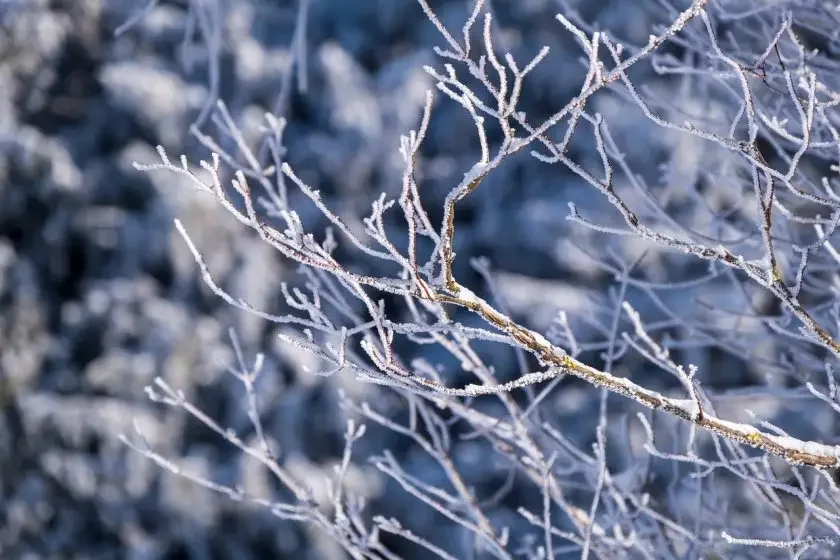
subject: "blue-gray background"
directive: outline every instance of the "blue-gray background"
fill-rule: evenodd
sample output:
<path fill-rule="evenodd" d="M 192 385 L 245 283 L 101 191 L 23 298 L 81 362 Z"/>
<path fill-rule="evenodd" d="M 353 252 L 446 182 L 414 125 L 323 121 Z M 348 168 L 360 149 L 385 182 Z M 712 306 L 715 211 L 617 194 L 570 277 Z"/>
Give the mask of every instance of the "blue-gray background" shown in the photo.
<path fill-rule="evenodd" d="M 279 282 L 295 279 L 295 268 L 174 173 L 140 174 L 131 162 L 157 162 L 154 146 L 162 143 L 173 158 L 185 152 L 194 164 L 208 153 L 187 132 L 210 95 L 207 50 L 197 34 L 185 46 L 186 2 L 165 1 L 118 38 L 113 31 L 141 9 L 143 2 L 110 0 L 0 1 L 0 375 L 0 557 L 5 558 L 342 558 L 340 551 L 310 528 L 280 521 L 258 508 L 231 502 L 163 471 L 117 441 L 136 422 L 156 450 L 209 478 L 271 496 L 274 482 L 232 447 L 181 413 L 152 404 L 142 389 L 160 375 L 222 424 L 248 433 L 241 388 L 223 367 L 232 361 L 227 328 L 234 327 L 248 354 L 265 350 L 269 363 L 260 388 L 266 425 L 282 449 L 290 470 L 318 488 L 341 452 L 344 424 L 336 402 L 339 388 L 364 401 L 378 394 L 347 377 L 313 378 L 302 370 L 308 358 L 276 341 L 274 326 L 232 310 L 203 286 L 194 261 L 171 223 L 179 216 L 220 284 L 262 310 L 282 310 Z M 437 63 L 431 49 L 443 41 L 414 0 L 311 0 L 305 42 L 306 92 L 293 91 L 286 111 L 288 159 L 299 175 L 323 192 L 330 205 L 364 216 L 378 193 L 398 194 L 402 169 L 398 136 L 417 126 L 426 89 L 434 85 L 421 66 Z M 458 277 L 478 290 L 482 281 L 469 266 L 469 257 L 488 256 L 513 314 L 530 325 L 547 330 L 559 309 L 583 317 L 613 279 L 565 241 L 572 237 L 583 247 L 604 248 L 605 238 L 567 222 L 569 200 L 595 215 L 605 207 L 593 190 L 560 169 L 524 156 L 507 163 L 463 206 L 458 216 Z M 273 108 L 288 66 L 297 3 L 282 0 L 218 0 L 224 15 L 218 92 L 254 143 L 264 111 Z M 553 17 L 559 8 L 553 0 L 495 0 L 500 39 L 521 62 L 549 44 L 552 54 L 529 78 L 520 104 L 534 123 L 563 105 L 581 86 L 580 50 Z M 378 429 L 366 437 L 349 479 L 355 492 L 369 498 L 372 512 L 399 516 L 419 532 L 451 545 L 447 520 L 421 505 L 364 463 L 365 455 L 389 448 L 418 476 L 433 476 L 434 468 L 406 442 Z M 436 220 L 443 196 L 476 159 L 478 149 L 471 117 L 460 107 L 439 97 L 425 148 L 421 171 L 423 199 Z M 605 97 L 601 105 L 634 168 L 653 177 L 674 139 Z M 626 40 L 644 44 L 653 24 L 667 19 L 628 1 L 573 1 L 584 17 Z M 564 434 L 584 445 L 591 440 L 599 392 L 573 382 L 553 402 Z M 461 465 L 487 495 L 504 483 L 503 469 L 494 471 L 478 445 L 463 444 Z M 696 271 L 684 257 L 672 261 L 666 252 L 647 261 L 649 278 L 677 280 Z M 459 30 L 467 16 L 467 1 L 431 2 L 449 29 Z M 501 378 L 511 378 L 518 370 L 513 352 L 499 348 L 492 361 Z M 688 357 L 706 373 L 730 359 L 697 351 Z M 582 163 L 598 163 L 590 138 L 573 144 L 572 156 Z M 753 382 L 749 368 L 733 368 L 721 385 L 734 388 Z M 698 166 L 691 142 L 682 153 L 685 167 Z M 615 249 L 632 256 L 641 250 L 625 238 Z M 324 225 L 313 212 L 301 214 L 316 229 Z M 369 266 L 359 255 L 348 254 L 352 266 Z M 668 80 L 658 80 L 659 92 L 674 91 Z M 579 322 L 577 333 L 587 339 L 586 321 Z M 418 550 L 394 548 L 409 556 Z"/>

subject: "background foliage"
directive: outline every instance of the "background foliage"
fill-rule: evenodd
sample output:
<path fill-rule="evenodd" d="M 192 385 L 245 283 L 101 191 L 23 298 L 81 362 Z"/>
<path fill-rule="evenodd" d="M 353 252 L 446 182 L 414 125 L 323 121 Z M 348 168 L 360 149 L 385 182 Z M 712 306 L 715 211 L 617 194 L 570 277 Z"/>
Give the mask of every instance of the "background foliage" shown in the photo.
<path fill-rule="evenodd" d="M 2 558 L 580 558 L 833 558 L 840 521 L 835 473 L 784 459 L 836 458 L 837 270 L 834 230 L 840 217 L 839 11 L 828 1 L 633 2 L 540 0 L 466 2 L 399 0 L 185 0 L 168 2 L 8 0 L 0 3 L 0 552 Z M 414 272 L 440 294 L 434 236 L 419 236 L 416 251 L 433 265 L 419 272 L 360 249 L 335 225 L 338 218 L 366 247 L 388 238 L 399 255 L 412 250 L 400 203 L 365 224 L 380 195 L 398 202 L 406 183 L 405 136 L 422 126 L 428 91 L 437 91 L 425 135 L 409 168 L 430 221 L 439 231 L 452 190 L 493 168 L 454 213 L 453 275 L 466 290 L 448 297 L 479 298 L 581 362 L 680 404 L 688 422 L 591 385 L 572 370 L 552 370 L 475 310 L 420 298 Z M 338 276 L 299 267 L 230 215 L 249 210 L 231 181 L 236 168 L 250 166 L 244 145 L 262 162 L 287 163 L 290 172 L 247 176 L 253 191 L 270 184 L 260 219 L 295 238 L 295 219 L 322 244 L 333 226 L 336 262 L 350 274 L 404 281 L 394 290 L 366 290 L 372 309 Z M 556 154 L 538 141 L 483 168 L 504 148 L 507 130 L 492 118 L 499 68 L 485 57 L 486 76 L 433 51 L 435 46 L 457 53 L 442 28 L 462 47 L 470 37 L 475 65 L 491 43 L 515 92 L 508 52 L 520 69 L 544 54 L 511 100 L 510 123 L 523 114 L 534 127 L 571 106 L 547 136 Z M 177 168 L 182 153 L 205 182 L 198 163 L 213 151 L 231 154 L 219 165 L 228 211 L 182 173 L 137 170 L 160 162 L 159 144 Z M 447 393 L 444 389 L 510 383 L 534 371 L 548 372 L 541 382 L 498 395 Z M 377 318 L 391 320 L 393 363 L 378 363 Z M 715 435 L 701 428 L 710 417 L 728 421 L 730 433 Z M 613 80 L 577 105 L 583 86 L 606 76 Z M 643 54 L 626 74 L 609 72 L 637 52 Z M 434 383 L 397 379 L 396 365 Z M 444 307 L 457 328 L 434 321 Z M 240 298 L 264 316 L 236 308 Z M 604 72 L 591 65 L 594 44 Z M 520 121 L 516 138 L 530 135 Z"/>

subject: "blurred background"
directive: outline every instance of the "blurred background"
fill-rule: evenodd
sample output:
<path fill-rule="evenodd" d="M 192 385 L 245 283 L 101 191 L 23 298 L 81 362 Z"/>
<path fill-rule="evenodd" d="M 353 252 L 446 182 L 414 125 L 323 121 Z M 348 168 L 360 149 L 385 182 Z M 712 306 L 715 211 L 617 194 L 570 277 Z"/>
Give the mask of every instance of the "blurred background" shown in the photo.
<path fill-rule="evenodd" d="M 307 525 L 278 520 L 263 509 L 223 498 L 162 469 L 118 441 L 137 425 L 157 452 L 212 480 L 268 496 L 277 491 L 275 482 L 236 449 L 182 412 L 150 402 L 143 389 L 159 375 L 222 425 L 246 433 L 249 428 L 241 385 L 225 370 L 233 361 L 230 332 L 233 328 L 247 356 L 265 351 L 268 366 L 258 385 L 264 424 L 283 452 L 285 466 L 317 491 L 342 454 L 345 422 L 337 400 L 340 390 L 359 400 L 385 399 L 380 389 L 358 383 L 349 374 L 323 378 L 305 373 L 310 357 L 276 339 L 277 326 L 232 309 L 203 285 L 198 268 L 172 223 L 180 217 L 220 286 L 269 312 L 283 311 L 280 281 L 295 282 L 297 269 L 175 173 L 138 173 L 131 162 L 157 163 L 156 145 L 163 145 L 173 159 L 185 153 L 194 164 L 209 154 L 189 133 L 192 123 L 213 137 L 218 132 L 207 113 L 214 98 L 222 98 L 252 145 L 258 146 L 265 111 L 277 111 L 289 120 L 284 137 L 291 166 L 335 209 L 364 216 L 380 192 L 398 196 L 403 168 L 398 138 L 419 124 L 426 89 L 435 86 L 422 65 L 439 65 L 431 49 L 444 41 L 414 0 L 309 0 L 303 11 L 296 0 L 160 0 L 147 9 L 140 0 L 0 0 L 0 558 L 161 559 L 344 558 L 339 547 Z M 647 252 L 637 271 L 647 279 L 673 282 L 702 274 L 707 266 L 627 238 L 613 239 L 567 221 L 569 200 L 590 218 L 614 217 L 600 196 L 573 175 L 524 155 L 510 160 L 461 206 L 457 217 L 458 276 L 463 284 L 485 291 L 470 258 L 486 256 L 498 289 L 514 317 L 545 332 L 557 326 L 557 311 L 566 311 L 581 343 L 597 338 L 601 309 L 610 308 L 609 291 L 614 275 L 589 256 L 608 247 L 631 262 Z M 553 0 L 493 0 L 498 41 L 519 60 L 528 60 L 547 44 L 551 54 L 527 79 L 520 106 L 537 123 L 578 92 L 584 72 L 580 49 L 554 17 L 562 4 Z M 373 429 L 360 443 L 347 480 L 375 514 L 399 515 L 404 524 L 457 551 L 461 530 L 410 497 L 364 460 L 389 448 L 416 477 L 434 477 L 426 457 L 390 432 Z M 477 159 L 478 147 L 471 118 L 461 107 L 439 96 L 423 152 L 421 196 L 437 221 L 443 198 Z M 702 149 L 690 139 L 682 144 L 606 96 L 599 103 L 633 168 L 656 180 L 667 154 L 685 176 L 700 167 Z M 668 21 L 669 12 L 642 9 L 633 1 L 583 0 L 563 3 L 622 40 L 644 44 L 654 24 Z M 599 392 L 571 380 L 547 401 L 563 434 L 588 450 L 593 439 Z M 756 371 L 723 351 L 709 351 L 701 344 L 680 355 L 701 368 L 710 387 L 735 388 L 756 383 Z M 486 458 L 492 451 L 477 440 L 458 446 L 458 462 L 486 496 L 505 485 L 508 471 Z M 460 30 L 472 4 L 464 0 L 429 2 L 449 29 Z M 507 347 L 485 349 L 502 381 L 518 375 L 517 356 Z M 517 483 L 493 509 L 494 517 L 514 527 L 524 522 L 513 513 L 519 500 Z M 569 152 L 579 163 L 599 163 L 591 133 L 574 142 Z M 672 290 L 662 304 L 690 317 L 693 303 Z M 639 72 L 659 94 L 678 92 L 676 81 Z M 351 268 L 376 271 L 364 256 L 346 250 L 341 257 Z M 638 297 L 637 310 L 655 319 L 663 310 Z M 720 415 L 737 420 L 742 404 L 733 396 Z M 325 225 L 323 218 L 302 208 L 302 217 L 316 231 Z M 407 543 L 393 546 L 402 557 L 426 557 Z M 753 399 L 753 406 L 772 419 L 776 406 Z M 611 399 L 611 414 L 624 415 L 627 404 Z M 652 374 L 646 379 L 667 388 L 675 383 Z M 614 457 L 618 470 L 632 451 Z M 473 381 L 451 374 L 453 386 Z M 730 297 L 711 290 L 708 301 Z M 679 196 L 671 207 L 679 217 Z"/>

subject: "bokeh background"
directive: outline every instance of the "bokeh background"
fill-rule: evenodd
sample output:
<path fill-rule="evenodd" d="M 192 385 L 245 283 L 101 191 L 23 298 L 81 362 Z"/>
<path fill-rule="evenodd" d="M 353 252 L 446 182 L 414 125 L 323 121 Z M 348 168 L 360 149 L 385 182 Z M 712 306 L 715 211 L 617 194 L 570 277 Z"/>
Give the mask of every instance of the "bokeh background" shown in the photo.
<path fill-rule="evenodd" d="M 247 355 L 265 351 L 268 365 L 259 386 L 264 421 L 291 471 L 319 491 L 343 449 L 344 417 L 338 404 L 339 390 L 360 401 L 386 398 L 379 390 L 344 375 L 322 378 L 305 373 L 311 358 L 276 340 L 277 326 L 231 309 L 203 285 L 195 263 L 172 223 L 181 218 L 219 284 L 259 308 L 275 313 L 285 308 L 278 284 L 297 279 L 296 268 L 175 174 L 137 172 L 131 162 L 158 162 L 155 145 L 163 145 L 173 159 L 183 153 L 194 163 L 209 154 L 188 132 L 215 95 L 222 98 L 255 146 L 263 113 L 274 109 L 286 81 L 287 159 L 299 175 L 321 191 L 329 206 L 362 217 L 380 192 L 398 195 L 402 170 L 398 137 L 418 125 L 426 89 L 435 86 L 422 65 L 437 63 L 431 47 L 444 43 L 415 0 L 310 0 L 304 32 L 293 46 L 299 3 L 285 0 L 211 0 L 192 2 L 218 36 L 214 52 L 186 0 L 162 1 L 119 35 L 116 30 L 143 10 L 144 1 L 127 0 L 1 0 L 0 5 L 0 558 L 168 559 L 344 558 L 338 547 L 306 525 L 280 521 L 261 508 L 228 500 L 165 471 L 118 441 L 137 425 L 158 452 L 210 479 L 271 496 L 277 485 L 238 451 L 181 412 L 149 402 L 143 389 L 158 375 L 226 427 L 248 434 L 242 387 L 224 368 L 233 362 L 229 332 L 233 328 Z M 546 332 L 566 310 L 581 342 L 597 338 L 601 310 L 610 308 L 611 274 L 590 257 L 608 248 L 631 259 L 648 250 L 638 272 L 652 280 L 677 281 L 701 274 L 705 266 L 629 238 L 612 239 L 567 221 L 569 200 L 590 217 L 614 217 L 597 194 L 573 175 L 524 155 L 503 165 L 458 211 L 457 247 L 460 282 L 482 291 L 482 279 L 468 259 L 486 256 L 508 308 L 516 318 Z M 529 77 L 520 105 L 536 123 L 577 93 L 583 73 L 579 49 L 554 18 L 560 4 L 551 0 L 494 0 L 497 39 L 521 61 L 548 45 L 552 53 Z M 405 524 L 456 551 L 462 535 L 442 517 L 418 503 L 366 462 L 366 457 L 389 448 L 416 476 L 434 478 L 434 465 L 407 442 L 384 430 L 371 430 L 359 444 L 348 481 L 375 514 L 398 515 Z M 443 197 L 478 157 L 473 121 L 459 105 L 438 98 L 421 165 L 423 199 L 437 221 Z M 710 153 L 696 142 L 656 129 L 608 95 L 598 101 L 633 168 L 655 181 L 665 160 L 689 177 Z M 642 44 L 666 15 L 627 1 L 583 0 L 566 3 L 619 38 Z M 562 433 L 587 449 L 593 438 L 599 392 L 570 381 L 547 402 Z M 711 388 L 736 388 L 757 383 L 756 370 L 722 351 L 709 351 L 701 344 L 680 355 L 699 367 Z M 458 446 L 458 463 L 487 496 L 505 484 L 507 471 L 486 458 L 487 447 L 473 440 Z M 450 29 L 460 30 L 471 6 L 463 0 L 429 2 Z M 492 511 L 494 516 L 516 528 L 515 504 L 540 497 L 515 487 Z M 518 374 L 516 355 L 508 348 L 484 348 L 502 381 Z M 640 69 L 638 76 L 662 95 L 690 95 L 673 82 Z M 570 153 L 578 162 L 598 165 L 591 134 L 574 141 Z M 694 303 L 676 291 L 664 295 L 666 305 L 690 318 Z M 745 407 L 737 395 L 722 405 L 721 416 L 739 420 Z M 674 382 L 647 372 L 637 359 L 637 378 L 667 388 Z M 750 405 L 770 419 L 785 411 L 754 397 Z M 344 261 L 360 270 L 375 270 L 365 257 L 347 250 Z M 637 309 L 653 320 L 663 310 L 638 297 Z M 325 224 L 315 211 L 300 209 L 304 220 L 316 231 Z M 710 286 L 706 301 L 720 302 L 731 296 Z M 393 545 L 405 557 L 425 557 L 407 544 Z M 636 409 L 611 398 L 611 415 Z M 619 470 L 633 452 L 610 457 Z M 204 117 L 200 129 L 213 136 L 214 124 Z M 670 208 L 680 218 L 679 192 Z M 446 359 L 428 348 L 428 360 Z M 452 384 L 471 382 L 452 373 Z"/>

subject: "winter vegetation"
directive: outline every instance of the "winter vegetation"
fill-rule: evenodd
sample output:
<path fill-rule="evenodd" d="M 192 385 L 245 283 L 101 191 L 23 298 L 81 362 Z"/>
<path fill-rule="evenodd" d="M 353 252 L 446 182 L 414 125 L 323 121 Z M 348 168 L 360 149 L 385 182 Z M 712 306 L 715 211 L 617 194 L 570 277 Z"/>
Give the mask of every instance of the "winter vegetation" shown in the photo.
<path fill-rule="evenodd" d="M 294 0 L 151 0 L 143 6 L 112 1 L 51 10 L 38 2 L 8 18 L 0 81 L 10 117 L 0 120 L 0 405 L 7 427 L 0 429 L 1 554 L 51 558 L 72 548 L 82 558 L 527 558 L 835 558 L 840 548 L 840 397 L 836 370 L 840 356 L 840 17 L 840 5 L 826 0 L 640 0 L 636 2 L 565 0 Z"/>

